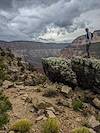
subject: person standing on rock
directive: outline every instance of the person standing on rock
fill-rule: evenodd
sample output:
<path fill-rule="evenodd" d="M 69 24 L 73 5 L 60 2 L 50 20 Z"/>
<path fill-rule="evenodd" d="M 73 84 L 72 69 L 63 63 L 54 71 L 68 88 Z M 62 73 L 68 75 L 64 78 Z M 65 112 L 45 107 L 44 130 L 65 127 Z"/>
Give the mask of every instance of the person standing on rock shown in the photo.
<path fill-rule="evenodd" d="M 86 33 L 86 47 L 87 57 L 90 58 L 90 46 L 92 41 L 93 35 L 93 33 L 89 32 L 89 29 L 87 28 L 85 29 Z"/>

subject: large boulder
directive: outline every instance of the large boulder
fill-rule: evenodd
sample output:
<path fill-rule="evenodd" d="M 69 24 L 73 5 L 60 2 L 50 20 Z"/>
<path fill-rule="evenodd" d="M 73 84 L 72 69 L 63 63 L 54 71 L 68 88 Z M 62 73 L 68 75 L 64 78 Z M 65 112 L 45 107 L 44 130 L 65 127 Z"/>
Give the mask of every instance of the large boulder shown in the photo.
<path fill-rule="evenodd" d="M 76 76 L 74 72 L 72 70 L 71 66 L 71 62 L 72 61 L 61 58 L 52 57 L 48 58 L 43 58 L 42 60 L 43 68 L 45 73 L 49 78 L 51 81 L 55 82 L 59 82 L 70 85 L 72 86 L 77 84 Z"/>
<path fill-rule="evenodd" d="M 84 58 L 80 57 L 76 57 L 72 59 L 71 62 L 72 66 L 72 70 L 76 73 L 77 81 L 79 85 L 80 86 L 84 88 L 88 88 L 94 90 L 94 91 L 98 91 L 100 94 L 100 60 L 95 59 L 91 58 Z"/>
<path fill-rule="evenodd" d="M 83 88 L 90 89 L 92 90 L 100 93 L 100 60 L 95 59 L 93 58 L 89 58 L 75 57 L 71 59 L 67 59 L 54 57 L 49 57 L 51 58 L 43 58 L 42 61 L 43 66 L 45 74 L 48 76 L 51 81 L 56 82 L 60 82 L 65 84 L 66 85 L 71 85 L 69 86 L 77 85 Z"/>
<path fill-rule="evenodd" d="M 1 86 L 5 89 L 6 89 L 10 88 L 14 86 L 14 83 L 10 81 L 6 80 L 2 83 L 4 84 Z"/>

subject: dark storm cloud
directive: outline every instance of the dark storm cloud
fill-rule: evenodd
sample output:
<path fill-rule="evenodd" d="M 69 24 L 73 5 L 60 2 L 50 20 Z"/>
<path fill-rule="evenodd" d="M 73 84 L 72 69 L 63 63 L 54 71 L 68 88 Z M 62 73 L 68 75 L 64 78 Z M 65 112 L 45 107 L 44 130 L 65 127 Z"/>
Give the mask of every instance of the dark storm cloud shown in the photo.
<path fill-rule="evenodd" d="M 4 10 L 11 8 L 12 8 L 12 0 L 0 0 L 0 8 L 2 9 L 6 9 Z"/>
<path fill-rule="evenodd" d="M 98 10 L 100 7 L 100 0 L 75 0 L 0 0 L 0 39 L 4 38 L 5 39 L 9 40 L 22 39 L 20 38 L 24 39 L 31 40 L 33 36 L 35 37 L 39 36 L 40 33 L 45 32 L 43 33 L 47 32 L 46 29 L 49 25 L 53 24 L 54 28 L 55 27 L 65 28 L 67 32 L 71 32 L 76 30 L 79 28 L 84 28 L 86 24 L 86 19 L 84 19 L 84 22 L 81 18 L 82 14 L 86 14 L 91 11 Z M 92 13 L 93 19 L 95 15 L 95 14 Z M 74 20 L 78 19 L 77 20 L 77 21 Z"/>
<path fill-rule="evenodd" d="M 27 6 L 31 5 L 35 4 L 33 5 L 39 5 L 43 4 L 48 6 L 54 3 L 60 1 L 58 0 L 15 0 L 14 2 L 20 6 L 26 5 L 25 6 L 29 5 Z"/>

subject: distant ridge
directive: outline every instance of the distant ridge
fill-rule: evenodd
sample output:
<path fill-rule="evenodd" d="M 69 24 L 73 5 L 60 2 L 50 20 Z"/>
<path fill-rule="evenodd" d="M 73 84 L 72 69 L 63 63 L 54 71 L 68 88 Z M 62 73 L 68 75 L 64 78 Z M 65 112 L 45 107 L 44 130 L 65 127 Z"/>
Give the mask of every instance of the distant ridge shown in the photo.
<path fill-rule="evenodd" d="M 78 46 L 86 44 L 86 42 L 85 35 L 83 35 L 75 39 L 72 43 L 73 46 Z M 100 30 L 97 30 L 93 32 L 93 36 L 94 35 L 92 43 L 96 43 L 100 42 Z"/>
<path fill-rule="evenodd" d="M 17 56 L 21 56 L 25 61 L 30 63 L 37 67 L 41 67 L 42 66 L 41 63 L 41 58 L 43 57 L 56 56 L 60 54 L 60 51 L 66 47 L 70 46 L 70 43 L 45 43 L 41 42 L 29 41 L 13 41 L 9 42 L 3 41 L 1 39 L 0 43 L 0 47 L 5 48 L 3 49 L 9 48 L 11 49 L 13 53 Z"/>
<path fill-rule="evenodd" d="M 86 49 L 85 44 L 86 46 L 86 40 L 85 35 L 83 35 L 78 37 L 74 40 L 73 41 L 70 47 L 67 47 L 62 50 L 61 51 L 60 56 L 66 58 L 71 58 L 75 56 L 75 55 L 78 56 L 86 56 Z M 100 59 L 100 30 L 97 30 L 93 32 L 93 38 L 92 43 L 90 49 L 91 56 L 95 57 Z"/>
<path fill-rule="evenodd" d="M 34 41 L 28 41 L 20 40 L 8 41 L 0 40 L 0 43 L 19 43 L 17 42 L 22 43 L 26 43 L 26 42 L 30 43 L 34 43 L 38 44 L 36 43 L 45 44 L 59 44 L 57 45 L 62 44 L 71 44 L 69 43 L 65 43 L 67 42 L 61 43 L 56 42 L 58 43 L 55 42 L 46 42 Z"/>

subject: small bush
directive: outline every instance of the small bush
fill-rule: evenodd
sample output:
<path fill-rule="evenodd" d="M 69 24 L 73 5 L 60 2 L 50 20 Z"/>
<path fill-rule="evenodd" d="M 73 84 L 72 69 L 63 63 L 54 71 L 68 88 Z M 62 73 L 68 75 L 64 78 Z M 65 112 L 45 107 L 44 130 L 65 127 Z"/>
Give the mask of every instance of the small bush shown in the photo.
<path fill-rule="evenodd" d="M 16 122 L 11 126 L 11 130 L 16 132 L 23 133 L 29 132 L 32 126 L 32 125 L 31 121 L 30 121 L 26 119 L 22 119 Z"/>
<path fill-rule="evenodd" d="M 9 116 L 7 115 L 7 111 L 11 110 L 12 108 L 12 106 L 9 100 L 3 93 L 4 92 L 0 92 L 0 129 L 2 127 L 9 122 Z"/>
<path fill-rule="evenodd" d="M 9 122 L 9 116 L 5 113 L 0 113 L 0 128 L 1 128 Z"/>
<path fill-rule="evenodd" d="M 82 128 L 77 128 L 72 131 L 72 133 L 90 133 L 89 129 L 85 127 L 80 127 Z"/>
<path fill-rule="evenodd" d="M 2 86 L 3 82 L 0 78 L 0 86 Z"/>
<path fill-rule="evenodd" d="M 17 57 L 17 65 L 20 66 L 18 67 L 23 66 L 22 61 L 21 63 L 22 59 L 21 57 Z"/>
<path fill-rule="evenodd" d="M 43 133 L 59 133 L 60 129 L 59 122 L 56 118 L 48 118 L 45 122 L 43 126 Z"/>
<path fill-rule="evenodd" d="M 57 96 L 58 92 L 57 94 L 57 89 L 52 87 L 49 87 L 45 90 L 44 95 L 44 96 L 48 97 L 52 97 Z"/>
<path fill-rule="evenodd" d="M 1 70 L 0 71 L 0 80 L 4 81 L 6 79 L 5 72 Z"/>
<path fill-rule="evenodd" d="M 4 60 L 0 60 L 0 80 L 4 81 L 6 78 L 6 67 L 3 61 Z"/>
<path fill-rule="evenodd" d="M 8 98 L 9 97 L 6 97 L 1 91 L 0 93 L 0 113 L 3 113 L 8 111 L 12 109 L 12 106 Z"/>
<path fill-rule="evenodd" d="M 83 102 L 80 100 L 76 100 L 72 102 L 73 109 L 77 111 L 79 111 L 83 109 Z"/>
<path fill-rule="evenodd" d="M 32 80 L 34 81 L 34 85 L 44 84 L 45 83 L 47 79 L 46 80 L 46 76 L 43 75 L 38 73 L 39 72 L 34 72 L 34 75 L 32 75 Z"/>
<path fill-rule="evenodd" d="M 5 56 L 6 54 L 4 50 L 2 49 L 0 52 L 1 57 L 2 56 Z"/>

